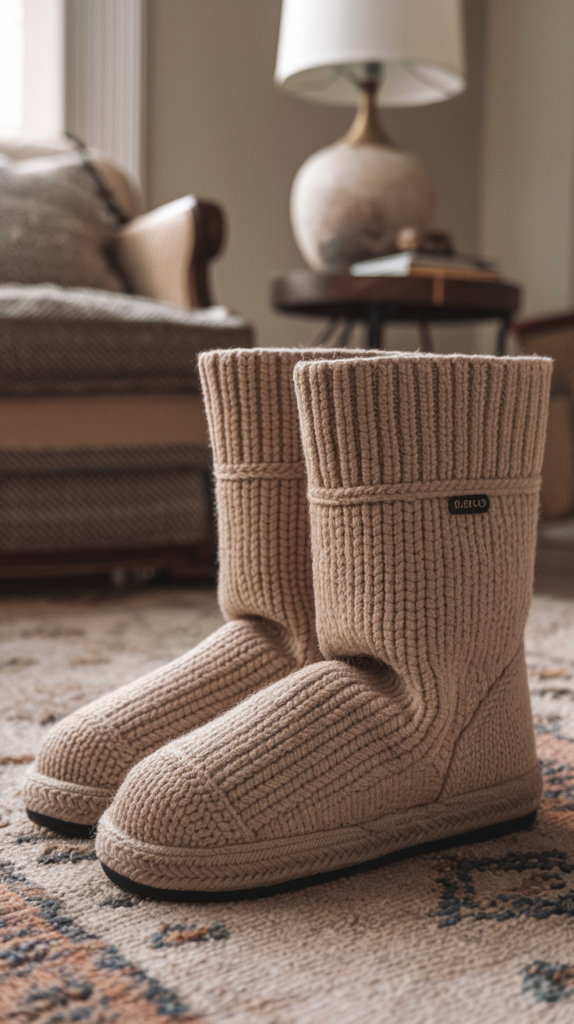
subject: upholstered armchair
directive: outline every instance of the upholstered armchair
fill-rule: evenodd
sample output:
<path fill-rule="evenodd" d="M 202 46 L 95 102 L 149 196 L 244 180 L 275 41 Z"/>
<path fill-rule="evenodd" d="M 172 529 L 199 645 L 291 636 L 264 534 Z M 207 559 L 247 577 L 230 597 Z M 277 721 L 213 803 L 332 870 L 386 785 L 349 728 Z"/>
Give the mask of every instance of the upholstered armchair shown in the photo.
<path fill-rule="evenodd" d="M 202 574 L 214 566 L 214 546 L 209 457 L 206 428 L 196 369 L 197 353 L 209 348 L 250 346 L 251 330 L 242 318 L 212 303 L 208 278 L 209 262 L 221 250 L 224 217 L 218 206 L 188 196 L 145 214 L 138 187 L 114 163 L 98 154 L 78 153 L 68 141 L 46 146 L 21 141 L 0 143 L 0 273 L 0 578 L 23 576 L 166 568 L 183 575 Z"/>
<path fill-rule="evenodd" d="M 554 315 L 522 321 L 514 326 L 522 351 L 529 355 L 537 354 L 551 357 L 554 361 L 545 449 L 542 471 L 541 501 L 536 570 L 538 585 L 541 589 L 550 586 L 550 592 L 556 594 L 557 584 L 561 587 L 564 596 L 572 596 L 572 580 L 574 576 L 574 311 L 563 311 Z"/>
<path fill-rule="evenodd" d="M 537 354 L 551 357 L 554 361 L 546 442 L 542 474 L 541 505 L 541 520 L 549 522 L 574 518 L 574 313 L 567 312 L 551 316 L 523 321 L 514 325 L 522 350 L 527 355 Z"/>

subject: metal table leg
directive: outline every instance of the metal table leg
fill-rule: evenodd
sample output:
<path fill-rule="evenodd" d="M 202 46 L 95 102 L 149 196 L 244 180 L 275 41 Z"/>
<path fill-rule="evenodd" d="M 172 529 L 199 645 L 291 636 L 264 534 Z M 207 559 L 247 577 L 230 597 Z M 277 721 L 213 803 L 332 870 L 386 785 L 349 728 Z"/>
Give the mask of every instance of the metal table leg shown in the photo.
<path fill-rule="evenodd" d="M 383 348 L 385 344 L 381 344 L 381 307 L 375 303 L 370 303 L 368 307 L 368 347 L 371 349 Z"/>
<path fill-rule="evenodd" d="M 420 335 L 422 351 L 426 353 L 431 353 L 434 351 L 432 339 L 428 321 L 419 321 L 419 335 Z"/>
<path fill-rule="evenodd" d="M 336 343 L 337 347 L 342 348 L 346 348 L 352 336 L 356 324 L 356 320 L 347 320 L 342 328 Z"/>
<path fill-rule="evenodd" d="M 509 317 L 503 317 L 500 321 L 499 329 L 497 334 L 496 353 L 499 356 L 504 356 L 506 339 L 510 322 Z"/>

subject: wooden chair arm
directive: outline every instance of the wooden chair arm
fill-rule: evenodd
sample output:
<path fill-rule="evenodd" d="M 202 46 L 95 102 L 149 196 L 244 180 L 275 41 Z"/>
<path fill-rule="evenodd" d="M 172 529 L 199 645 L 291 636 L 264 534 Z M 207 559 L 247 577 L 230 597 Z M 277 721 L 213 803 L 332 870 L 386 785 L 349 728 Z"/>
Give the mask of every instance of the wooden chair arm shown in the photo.
<path fill-rule="evenodd" d="M 574 311 L 564 311 L 554 315 L 522 321 L 512 325 L 524 354 L 550 356 L 553 360 L 552 384 L 551 388 L 553 395 L 567 395 L 574 399 Z"/>
<path fill-rule="evenodd" d="M 192 209 L 195 228 L 195 243 L 189 269 L 189 286 L 191 306 L 201 308 L 210 306 L 214 304 L 209 281 L 209 262 L 221 253 L 225 241 L 226 227 L 223 210 L 219 205 L 206 201 L 197 199 Z"/>
<path fill-rule="evenodd" d="M 574 311 L 566 311 L 560 313 L 539 318 L 528 319 L 516 322 L 512 325 L 512 329 L 517 333 L 519 337 L 526 335 L 532 335 L 536 333 L 546 333 L 557 329 L 574 327 Z"/>

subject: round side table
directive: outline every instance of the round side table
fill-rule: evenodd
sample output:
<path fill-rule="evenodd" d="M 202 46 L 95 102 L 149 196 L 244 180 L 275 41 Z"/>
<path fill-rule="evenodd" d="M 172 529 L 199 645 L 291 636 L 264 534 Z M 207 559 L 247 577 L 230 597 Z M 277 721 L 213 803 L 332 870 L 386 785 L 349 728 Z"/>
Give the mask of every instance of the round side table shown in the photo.
<path fill-rule="evenodd" d="M 343 320 L 349 325 L 361 320 L 368 324 L 368 343 L 370 348 L 384 348 L 384 325 L 389 322 L 409 322 L 418 323 L 423 351 L 433 352 L 430 324 L 448 322 L 498 320 L 497 355 L 504 354 L 506 337 L 509 325 L 518 308 L 521 294 L 518 286 L 501 280 L 492 281 L 460 280 L 437 275 L 426 277 L 355 277 L 349 274 L 320 274 L 303 270 L 296 270 L 274 278 L 272 282 L 272 304 L 276 310 L 287 313 L 328 318 L 333 322 Z"/>

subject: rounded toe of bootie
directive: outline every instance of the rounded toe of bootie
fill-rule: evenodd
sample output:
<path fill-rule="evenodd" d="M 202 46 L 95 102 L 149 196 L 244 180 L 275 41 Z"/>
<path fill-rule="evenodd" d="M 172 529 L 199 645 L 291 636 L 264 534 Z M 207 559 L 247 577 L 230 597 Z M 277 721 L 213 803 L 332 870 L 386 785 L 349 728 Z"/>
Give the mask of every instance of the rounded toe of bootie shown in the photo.
<path fill-rule="evenodd" d="M 159 899 L 189 900 L 255 895 L 274 886 L 366 859 L 374 843 L 364 829 L 340 836 L 341 813 L 348 813 L 338 796 L 339 761 L 345 757 L 346 746 L 339 753 L 336 740 L 328 736 L 330 759 L 326 752 L 324 730 L 319 712 L 328 694 L 348 691 L 348 673 L 322 666 L 302 670 L 246 699 L 221 717 L 153 753 L 131 769 L 99 824 L 95 850 L 108 876 L 123 889 Z M 300 730 L 306 728 L 306 745 L 300 746 Z M 341 722 L 347 722 L 346 706 L 340 707 Z"/>
<path fill-rule="evenodd" d="M 47 736 L 34 763 L 28 773 L 23 792 L 24 802 L 28 815 L 35 823 L 66 833 L 86 837 L 91 835 L 100 816 L 112 800 L 116 787 L 115 778 L 121 775 L 121 767 L 118 762 L 118 744 L 112 730 L 106 723 L 90 717 L 86 709 L 80 709 L 58 723 Z"/>
<path fill-rule="evenodd" d="M 225 795 L 207 774 L 199 759 L 190 754 L 188 738 L 185 761 L 178 756 L 178 741 L 169 744 L 146 758 L 130 771 L 99 824 L 96 851 L 104 869 L 114 882 L 129 890 L 162 898 L 184 898 L 186 893 L 234 888 L 233 880 L 213 871 L 213 865 L 234 846 L 242 846 L 253 838 L 231 806 Z"/>

